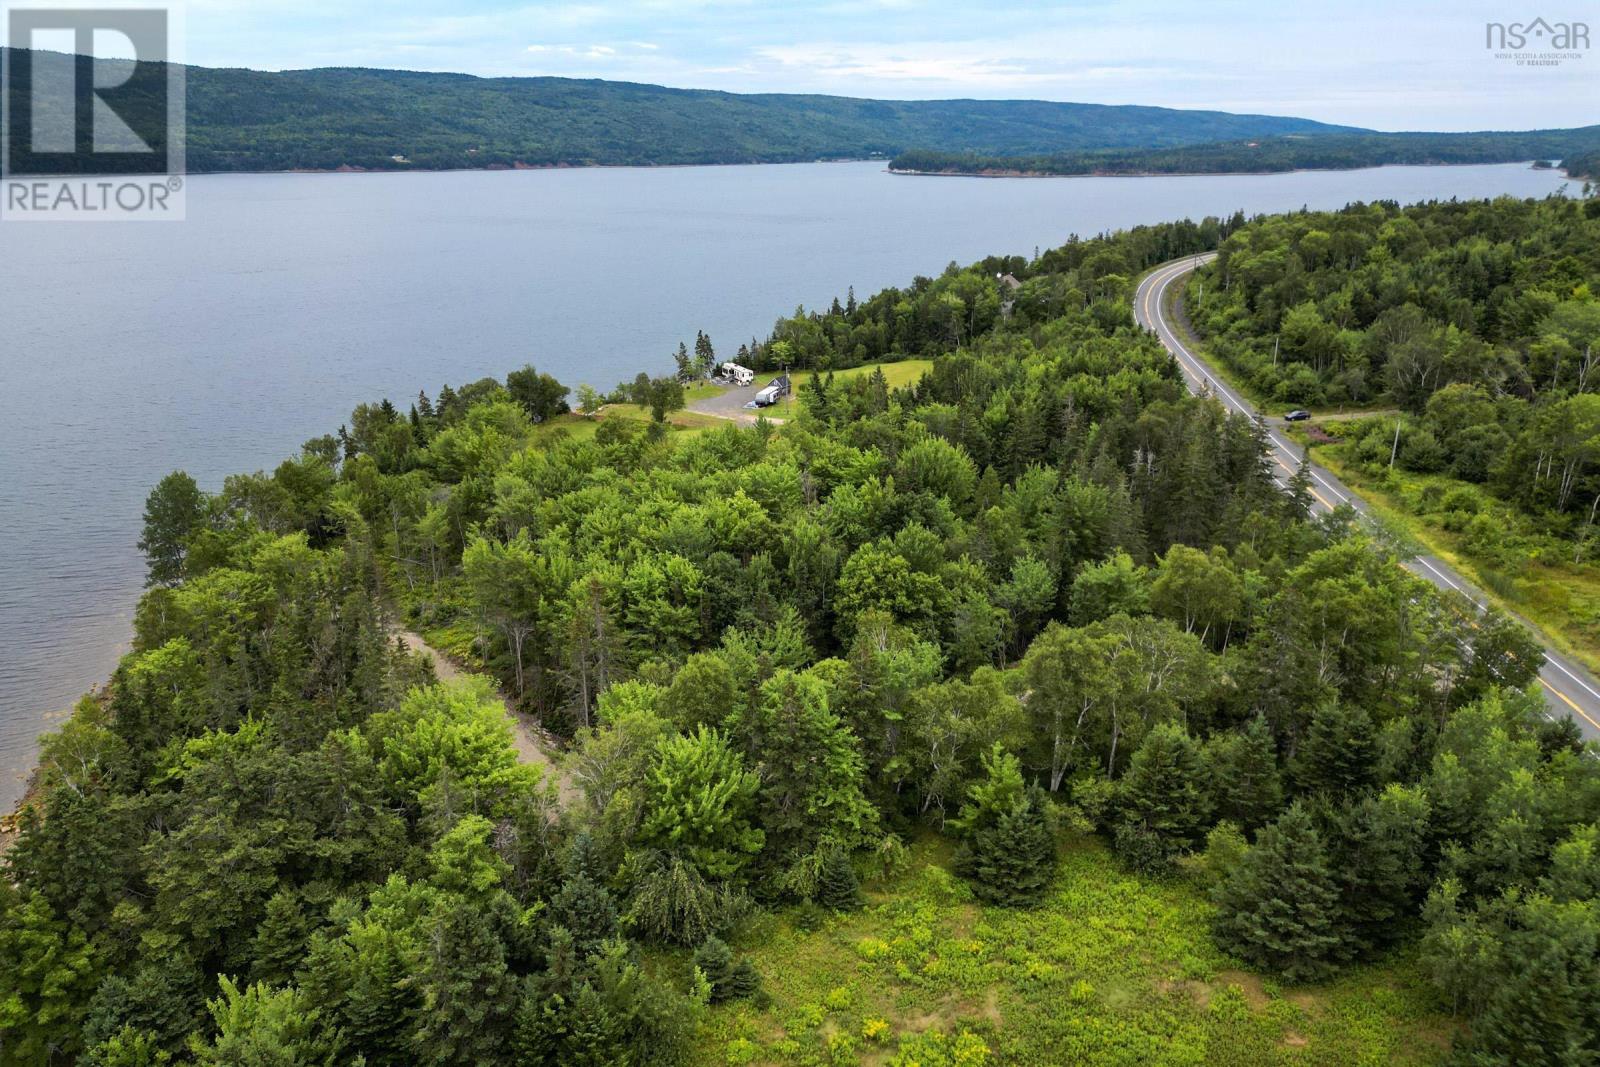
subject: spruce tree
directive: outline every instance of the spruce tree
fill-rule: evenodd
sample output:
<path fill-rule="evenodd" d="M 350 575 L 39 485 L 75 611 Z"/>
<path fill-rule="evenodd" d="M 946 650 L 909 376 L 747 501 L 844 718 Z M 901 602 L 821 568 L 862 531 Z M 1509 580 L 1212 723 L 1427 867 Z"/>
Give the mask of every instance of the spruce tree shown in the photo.
<path fill-rule="evenodd" d="M 1179 724 L 1165 723 L 1152 728 L 1134 754 L 1117 790 L 1122 823 L 1145 833 L 1153 834 L 1172 852 L 1185 851 L 1195 843 L 1209 824 L 1210 806 L 1199 745 Z"/>
<path fill-rule="evenodd" d="M 440 1066 L 465 1063 L 491 1064 L 504 1062 L 519 994 L 516 980 L 509 971 L 504 945 L 493 929 L 487 915 L 466 900 L 444 906 L 443 914 L 432 919 L 424 941 L 426 948 L 414 978 L 423 1000 L 416 1031 L 418 1062 Z"/>
<path fill-rule="evenodd" d="M 1043 811 L 1045 801 L 1042 791 L 1033 786 L 1028 792 L 1025 802 L 999 815 L 993 826 L 974 835 L 968 869 L 977 895 L 985 901 L 1010 907 L 1026 907 L 1037 903 L 1049 888 L 1055 865 L 1055 843 Z"/>
<path fill-rule="evenodd" d="M 1241 730 L 1212 735 L 1204 747 L 1205 769 L 1210 786 L 1214 815 L 1219 819 L 1229 820 L 1248 832 L 1268 822 L 1277 812 L 1282 802 L 1282 790 L 1273 736 L 1264 716 L 1257 715 Z"/>
<path fill-rule="evenodd" d="M 853 911 L 860 906 L 859 883 L 848 855 L 843 848 L 833 847 L 825 852 L 820 866 L 815 901 L 821 906 L 836 911 Z"/>
<path fill-rule="evenodd" d="M 997 744 L 984 759 L 986 778 L 970 787 L 968 800 L 950 826 L 965 841 L 956 865 L 972 883 L 975 894 L 987 902 L 1010 906 L 1025 906 L 1038 900 L 1048 887 L 1055 868 L 1055 845 L 1045 812 L 1045 798 L 1039 788 L 1025 786 L 1019 761 Z"/>
<path fill-rule="evenodd" d="M 1220 946 L 1254 965 L 1283 975 L 1291 981 L 1310 981 L 1326 976 L 1341 942 L 1335 925 L 1339 898 L 1321 837 L 1304 807 L 1297 803 L 1259 834 L 1257 841 L 1216 891 L 1215 933 Z"/>
<path fill-rule="evenodd" d="M 1376 738 L 1371 718 L 1364 709 L 1330 700 L 1314 709 L 1309 727 L 1296 752 L 1294 766 L 1295 783 L 1301 791 L 1309 793 L 1321 792 L 1336 797 L 1360 791 L 1371 784 L 1375 760 Z"/>
<path fill-rule="evenodd" d="M 701 972 L 711 989 L 711 999 L 715 1002 L 720 1002 L 731 998 L 730 983 L 735 969 L 732 951 L 726 943 L 716 936 L 709 936 L 693 953 L 693 966 Z"/>
<path fill-rule="evenodd" d="M 1329 852 L 1339 889 L 1341 925 L 1349 957 L 1371 953 L 1397 941 L 1416 918 L 1427 876 L 1424 853 L 1429 825 L 1427 799 L 1421 789 L 1391 785 L 1379 796 L 1368 796 L 1337 811 L 1331 821 Z"/>
<path fill-rule="evenodd" d="M 257 929 L 252 948 L 253 962 L 251 974 L 257 983 L 288 985 L 305 956 L 310 928 L 297 895 L 291 891 L 281 890 L 267 901 L 265 915 Z"/>
<path fill-rule="evenodd" d="M 578 873 L 567 879 L 549 903 L 551 918 L 572 933 L 581 959 L 600 949 L 603 943 L 617 936 L 619 913 L 614 900 L 607 889 L 586 874 Z"/>
<path fill-rule="evenodd" d="M 1285 497 L 1291 519 L 1295 521 L 1302 521 L 1312 513 L 1314 498 L 1312 486 L 1313 482 L 1310 463 L 1309 448 L 1303 452 L 1298 466 L 1288 485 Z"/>
<path fill-rule="evenodd" d="M 740 958 L 733 968 L 729 976 L 727 986 L 727 999 L 748 999 L 757 997 L 762 993 L 761 978 L 749 956 Z"/>

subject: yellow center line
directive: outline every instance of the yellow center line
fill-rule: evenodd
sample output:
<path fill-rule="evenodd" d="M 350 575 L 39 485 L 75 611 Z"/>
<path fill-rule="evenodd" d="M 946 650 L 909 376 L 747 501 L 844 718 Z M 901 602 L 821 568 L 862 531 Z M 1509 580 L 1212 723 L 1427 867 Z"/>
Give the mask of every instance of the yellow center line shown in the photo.
<path fill-rule="evenodd" d="M 1567 704 L 1571 710 L 1598 730 L 1600 730 L 1600 723 L 1588 714 L 1563 692 L 1554 687 L 1541 676 L 1539 680 L 1544 687 Z"/>

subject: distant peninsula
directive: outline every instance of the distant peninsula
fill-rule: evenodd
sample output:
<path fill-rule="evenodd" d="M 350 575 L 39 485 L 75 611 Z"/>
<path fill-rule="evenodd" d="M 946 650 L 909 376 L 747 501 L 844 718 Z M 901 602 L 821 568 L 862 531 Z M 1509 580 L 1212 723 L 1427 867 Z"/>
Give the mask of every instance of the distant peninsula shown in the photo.
<path fill-rule="evenodd" d="M 994 154 L 915 149 L 898 154 L 889 163 L 894 173 L 1004 177 L 1101 175 L 1106 176 L 1248 173 L 1278 173 L 1299 170 L 1339 170 L 1388 165 L 1480 164 L 1535 161 L 1535 165 L 1560 166 L 1573 178 L 1592 179 L 1600 175 L 1600 126 L 1519 132 L 1417 133 L 1337 132 L 1297 134 L 1145 148 L 1075 149 L 1043 154 Z"/>

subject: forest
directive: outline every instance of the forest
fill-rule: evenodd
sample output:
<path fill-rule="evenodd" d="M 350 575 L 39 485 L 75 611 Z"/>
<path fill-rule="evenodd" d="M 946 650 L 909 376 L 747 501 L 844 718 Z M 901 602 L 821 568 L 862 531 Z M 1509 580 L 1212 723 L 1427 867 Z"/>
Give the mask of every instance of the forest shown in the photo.
<path fill-rule="evenodd" d="M 1312 520 L 1305 469 L 1281 493 L 1267 470 L 1263 426 L 1186 393 L 1174 361 L 1131 317 L 1134 282 L 1159 261 L 1222 246 L 1205 313 L 1242 322 L 1328 297 L 1312 281 L 1368 257 L 1434 281 L 1377 290 L 1430 293 L 1416 337 L 1469 326 L 1445 262 L 1482 265 L 1482 279 L 1565 279 L 1595 251 L 1583 205 L 1498 203 L 1154 226 L 961 268 L 876 296 L 786 318 L 756 350 L 817 370 L 787 422 L 673 428 L 670 390 L 643 376 L 636 418 L 586 401 L 567 411 L 567 386 L 534 370 L 356 407 L 347 424 L 276 466 L 206 491 L 180 470 L 151 491 L 141 543 L 150 568 L 129 651 L 109 684 L 44 741 L 39 787 L 0 880 L 0 1060 L 31 1064 L 523 1064 L 834 1063 L 1285 1062 L 1305 1038 L 1245 1040 L 1274 1013 L 1232 987 L 1202 1009 L 1209 1045 L 1174 1041 L 1178 987 L 1105 980 L 1073 954 L 1131 917 L 1128 969 L 1186 929 L 1202 939 L 1171 978 L 1233 966 L 1290 991 L 1401 966 L 1444 1027 L 1423 1058 L 1477 1064 L 1584 1063 L 1600 1053 L 1600 760 L 1530 692 L 1539 648 L 1518 623 L 1478 616 L 1397 567 L 1393 548 L 1340 516 Z M 842 987 L 803 1007 L 781 1000 L 816 958 L 809 945 L 867 923 L 849 967 L 912 999 L 963 967 L 991 992 L 956 1027 L 876 1016 L 837 1027 L 856 993 Z M 927 932 L 933 906 L 896 892 L 916 863 L 919 877 L 970 917 L 947 944 Z M 1524 326 L 1530 291 L 1576 301 L 1575 291 L 1520 284 L 1500 298 L 1486 350 Z M 494 677 L 450 682 L 398 640 L 404 626 Z M 549 767 L 523 757 L 496 688 L 561 751 Z M 843 366 L 915 356 L 933 360 L 920 380 L 891 390 L 881 369 L 836 377 Z M 1553 344 L 1526 368 L 1541 390 L 1573 354 Z M 786 961 L 756 951 L 774 921 L 796 939 Z M 1393 1009 L 1400 994 L 1367 992 L 1364 1011 Z M 1005 970 L 1025 943 L 1055 955 Z M 746 1025 L 776 998 L 782 1011 L 767 1028 Z"/>
<path fill-rule="evenodd" d="M 1600 179 L 1600 126 L 1570 129 L 1511 132 L 1441 133 L 1388 133 L 1331 131 L 1308 135 L 1299 133 L 1170 146 L 1095 146 L 1057 149 L 1043 154 L 986 153 L 976 150 L 952 151 L 923 146 L 898 154 L 890 162 L 891 171 L 924 174 L 1073 175 L 1250 173 L 1350 169 L 1390 165 L 1427 165 L 1559 161 L 1571 178 Z"/>
<path fill-rule="evenodd" d="M 1535 613 L 1592 659 L 1596 641 L 1592 560 L 1600 498 L 1600 350 L 1600 305 L 1593 296 L 1600 276 L 1600 202 L 1554 198 L 1540 202 L 1436 203 L 1399 210 L 1387 204 L 1261 220 L 1232 233 L 1189 289 L 1187 307 L 1210 352 L 1257 395 L 1284 405 L 1360 411 L 1327 428 L 1341 442 L 1326 455 L 1393 498 L 1487 576 L 1486 583 Z"/>
<path fill-rule="evenodd" d="M 185 67 L 187 167 L 192 172 L 354 168 L 388 170 L 573 165 L 659 165 L 797 162 L 888 155 L 911 148 L 1015 154 L 1092 147 L 1154 147 L 1220 139 L 1345 130 L 1306 119 L 1193 110 L 1034 101 L 899 101 L 796 94 L 737 94 L 623 82 L 547 77 L 482 78 L 459 74 L 348 68 L 276 71 Z M 112 95 L 120 109 L 150 108 L 154 102 L 148 87 L 164 85 L 157 63 Z M 70 62 L 58 53 L 14 51 L 41 65 Z M 116 70 L 97 81 L 116 85 L 123 73 Z"/>

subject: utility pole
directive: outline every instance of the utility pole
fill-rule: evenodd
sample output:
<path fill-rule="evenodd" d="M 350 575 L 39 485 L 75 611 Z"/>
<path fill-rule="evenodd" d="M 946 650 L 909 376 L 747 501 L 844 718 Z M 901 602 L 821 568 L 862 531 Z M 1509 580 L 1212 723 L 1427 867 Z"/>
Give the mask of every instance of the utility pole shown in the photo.
<path fill-rule="evenodd" d="M 1281 335 L 1275 335 L 1274 342 L 1273 365 L 1276 366 L 1278 361 Z"/>
<path fill-rule="evenodd" d="M 1396 459 L 1401 428 L 1401 424 L 1397 419 L 1394 439 L 1391 451 L 1391 457 L 1389 463 L 1389 469 L 1392 470 Z"/>

